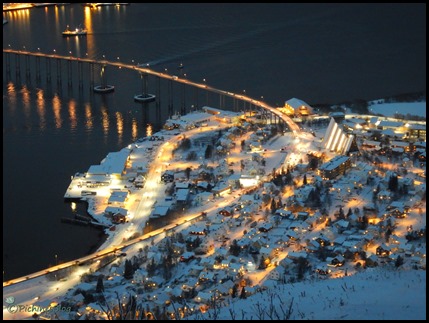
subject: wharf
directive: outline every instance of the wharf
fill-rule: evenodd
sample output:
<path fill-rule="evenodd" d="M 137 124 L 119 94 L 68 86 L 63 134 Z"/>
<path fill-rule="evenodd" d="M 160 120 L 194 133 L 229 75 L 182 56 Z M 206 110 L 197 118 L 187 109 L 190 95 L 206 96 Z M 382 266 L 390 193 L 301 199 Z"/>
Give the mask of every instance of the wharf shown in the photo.
<path fill-rule="evenodd" d="M 83 185 L 84 175 L 82 174 L 77 173 L 72 177 L 70 185 L 68 187 L 64 196 L 65 199 L 80 199 L 82 196 L 82 189 Z"/>

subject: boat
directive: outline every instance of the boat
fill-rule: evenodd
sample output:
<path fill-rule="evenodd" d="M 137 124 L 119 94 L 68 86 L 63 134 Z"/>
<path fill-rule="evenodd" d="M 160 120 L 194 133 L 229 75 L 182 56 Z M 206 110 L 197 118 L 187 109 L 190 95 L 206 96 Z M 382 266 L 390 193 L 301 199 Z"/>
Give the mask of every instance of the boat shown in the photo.
<path fill-rule="evenodd" d="M 76 27 L 74 30 L 70 30 L 68 24 L 66 30 L 62 32 L 62 34 L 64 37 L 75 36 L 86 36 L 87 34 L 87 29 L 84 28 L 80 26 Z"/>

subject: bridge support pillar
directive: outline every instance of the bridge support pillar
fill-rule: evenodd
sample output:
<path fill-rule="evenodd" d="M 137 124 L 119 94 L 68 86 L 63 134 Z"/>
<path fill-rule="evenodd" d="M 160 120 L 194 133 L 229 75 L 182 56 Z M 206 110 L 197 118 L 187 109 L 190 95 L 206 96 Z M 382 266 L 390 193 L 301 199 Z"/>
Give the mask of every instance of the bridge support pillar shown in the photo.
<path fill-rule="evenodd" d="M 40 57 L 38 56 L 36 56 L 36 80 L 39 81 L 41 80 L 41 72 L 40 61 Z"/>

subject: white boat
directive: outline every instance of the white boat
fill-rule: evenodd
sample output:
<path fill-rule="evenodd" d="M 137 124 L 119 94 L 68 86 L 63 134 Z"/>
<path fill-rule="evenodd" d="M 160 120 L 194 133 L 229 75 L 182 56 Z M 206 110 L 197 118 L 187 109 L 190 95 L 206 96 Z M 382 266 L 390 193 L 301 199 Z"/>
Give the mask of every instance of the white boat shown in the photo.
<path fill-rule="evenodd" d="M 64 37 L 75 36 L 86 36 L 87 34 L 87 29 L 86 29 L 83 27 L 79 26 L 77 27 L 73 30 L 69 29 L 69 28 L 68 24 L 66 30 L 62 32 L 62 34 Z"/>

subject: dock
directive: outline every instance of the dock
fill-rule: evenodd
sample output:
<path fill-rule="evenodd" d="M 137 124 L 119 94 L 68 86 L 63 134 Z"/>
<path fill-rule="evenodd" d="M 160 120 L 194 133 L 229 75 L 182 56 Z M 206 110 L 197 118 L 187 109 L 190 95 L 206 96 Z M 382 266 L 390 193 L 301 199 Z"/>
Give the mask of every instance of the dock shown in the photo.
<path fill-rule="evenodd" d="M 90 223 L 90 221 L 86 221 L 82 220 L 69 218 L 65 217 L 62 217 L 61 220 L 61 222 L 66 223 L 75 224 L 84 226 L 88 226 Z"/>

